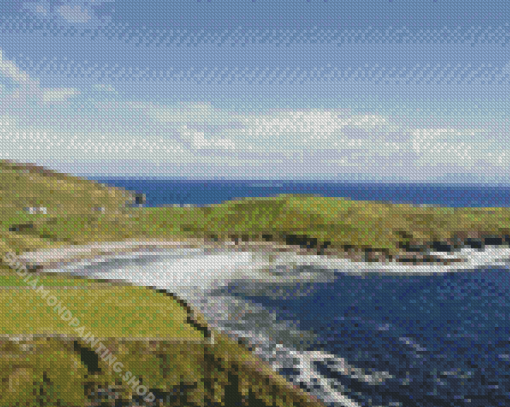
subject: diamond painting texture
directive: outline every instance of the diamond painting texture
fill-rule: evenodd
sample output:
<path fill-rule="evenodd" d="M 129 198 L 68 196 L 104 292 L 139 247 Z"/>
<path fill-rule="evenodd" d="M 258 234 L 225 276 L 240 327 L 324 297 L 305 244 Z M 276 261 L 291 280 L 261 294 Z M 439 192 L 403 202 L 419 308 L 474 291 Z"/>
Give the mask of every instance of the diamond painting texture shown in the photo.
<path fill-rule="evenodd" d="M 510 5 L 507 1 L 401 0 L 16 0 L 0 2 L 0 369 L 0 406 L 226 407 L 243 406 L 421 407 L 510 406 L 510 182 L 509 177 Z"/>

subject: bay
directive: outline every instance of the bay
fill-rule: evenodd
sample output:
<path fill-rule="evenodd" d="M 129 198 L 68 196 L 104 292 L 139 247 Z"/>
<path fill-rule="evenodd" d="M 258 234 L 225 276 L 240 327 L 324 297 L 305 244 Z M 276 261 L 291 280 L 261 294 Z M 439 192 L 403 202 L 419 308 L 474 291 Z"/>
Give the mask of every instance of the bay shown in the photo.
<path fill-rule="evenodd" d="M 189 253 L 188 266 L 195 270 L 236 270 L 206 286 L 181 285 L 179 292 L 204 313 L 211 325 L 252 346 L 255 353 L 272 363 L 274 369 L 334 406 L 346 405 L 342 394 L 358 406 L 426 407 L 433 406 L 510 406 L 510 275 L 504 261 L 494 261 L 494 255 L 477 252 L 479 258 L 487 257 L 488 261 L 464 271 L 411 274 L 371 266 L 363 271 L 340 264 L 297 264 L 292 270 L 294 278 L 290 280 L 275 266 L 270 275 L 260 275 L 255 257 L 244 257 L 241 262 L 219 253 L 212 256 L 223 257 L 221 265 L 211 268 L 211 258 L 201 264 L 197 252 Z M 425 185 L 310 184 L 258 181 L 258 186 L 248 186 L 246 182 L 210 181 L 117 180 L 115 184 L 147 194 L 147 206 L 188 203 L 205 205 L 245 196 L 271 196 L 281 193 L 307 193 L 403 203 L 450 206 L 509 206 L 510 189 L 504 187 Z M 137 284 L 153 285 L 157 276 L 169 271 L 169 252 L 149 258 L 142 254 L 129 259 L 110 261 L 100 264 L 81 265 L 74 272 L 87 274 L 90 278 L 112 278 L 129 280 L 130 276 L 143 271 L 144 281 L 138 278 Z"/>

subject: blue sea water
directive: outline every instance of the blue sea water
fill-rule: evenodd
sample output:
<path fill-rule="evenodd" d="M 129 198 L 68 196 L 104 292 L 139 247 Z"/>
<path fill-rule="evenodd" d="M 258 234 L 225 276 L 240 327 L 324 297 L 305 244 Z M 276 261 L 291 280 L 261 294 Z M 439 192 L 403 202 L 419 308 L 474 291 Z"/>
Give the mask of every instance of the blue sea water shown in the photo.
<path fill-rule="evenodd" d="M 452 185 L 436 184 L 393 184 L 371 183 L 314 182 L 294 181 L 244 181 L 211 180 L 205 181 L 194 180 L 124 179 L 101 179 L 95 178 L 96 181 L 146 194 L 146 206 L 152 207 L 168 204 L 183 204 L 187 203 L 198 205 L 217 204 L 229 200 L 246 197 L 266 197 L 281 194 L 316 194 L 327 197 L 343 197 L 355 200 L 373 200 L 397 203 L 422 204 L 455 207 L 476 207 L 491 206 L 506 207 L 510 206 L 510 186 L 487 186 L 456 184 Z"/>
<path fill-rule="evenodd" d="M 359 274 L 335 272 L 331 281 L 301 283 L 300 290 L 307 295 L 296 295 L 289 287 L 286 295 L 253 295 L 236 289 L 234 284 L 229 290 L 229 294 L 276 313 L 276 322 L 290 322 L 301 330 L 314 332 L 317 339 L 308 350 L 318 350 L 344 357 L 349 364 L 367 371 L 384 371 L 392 375 L 381 384 L 368 383 L 353 375 L 335 372 L 324 362 L 314 362 L 322 376 L 333 380 L 345 394 L 362 406 L 423 407 L 510 406 L 510 274 L 508 269 L 498 268 L 425 275 L 407 275 L 378 272 Z M 146 193 L 148 206 L 179 203 L 210 204 L 244 196 L 270 196 L 282 193 L 301 193 L 343 197 L 354 199 L 449 206 L 510 206 L 510 187 L 355 184 L 265 182 L 126 180 L 116 180 L 107 183 Z M 293 381 L 297 374 L 296 369 L 282 369 L 281 373 Z M 282 286 L 267 289 L 274 292 Z"/>
<path fill-rule="evenodd" d="M 378 385 L 366 383 L 357 379 L 331 371 L 325 363 L 318 363 L 318 370 L 327 377 L 333 378 L 348 390 L 346 394 L 361 405 L 374 406 L 434 407 L 447 406 L 510 406 L 510 275 L 508 270 L 485 270 L 473 272 L 444 273 L 436 275 L 406 276 L 381 273 L 369 273 L 362 276 L 337 272 L 333 283 L 315 285 L 308 296 L 284 296 L 285 300 L 263 296 L 247 298 L 275 311 L 283 319 L 299 321 L 300 329 L 314 331 L 319 339 L 314 348 L 341 356 L 357 367 L 371 371 L 387 371 L 394 377 Z"/>

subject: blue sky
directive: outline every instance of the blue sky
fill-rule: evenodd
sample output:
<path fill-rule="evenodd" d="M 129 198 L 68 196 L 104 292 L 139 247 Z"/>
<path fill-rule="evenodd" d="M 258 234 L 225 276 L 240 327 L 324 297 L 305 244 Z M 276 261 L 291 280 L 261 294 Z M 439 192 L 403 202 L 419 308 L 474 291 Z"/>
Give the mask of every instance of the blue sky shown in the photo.
<path fill-rule="evenodd" d="M 426 182 L 510 183 L 509 103 L 510 87 L 510 3 L 506 1 L 398 0 L 188 0 L 140 1 L 118 0 L 24 1 L 0 2 L 0 158 L 40 164 L 68 173 L 92 176 L 141 176 L 238 179 L 355 180 Z"/>

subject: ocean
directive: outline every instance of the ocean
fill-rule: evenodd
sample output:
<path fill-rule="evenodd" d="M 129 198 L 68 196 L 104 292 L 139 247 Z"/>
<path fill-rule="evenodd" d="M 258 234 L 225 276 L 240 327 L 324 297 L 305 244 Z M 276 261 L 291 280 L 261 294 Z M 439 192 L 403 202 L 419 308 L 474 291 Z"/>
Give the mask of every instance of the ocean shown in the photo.
<path fill-rule="evenodd" d="M 355 200 L 373 200 L 397 203 L 405 203 L 419 205 L 436 205 L 452 207 L 483 207 L 487 206 L 506 207 L 510 206 L 510 186 L 487 186 L 456 184 L 452 185 L 436 184 L 398 184 L 364 183 L 311 182 L 299 181 L 235 181 L 217 180 L 201 181 L 197 180 L 119 179 L 106 179 L 94 178 L 94 180 L 111 185 L 146 194 L 146 206 L 151 207 L 172 204 L 191 204 L 201 206 L 211 204 L 218 204 L 228 200 L 246 197 L 267 197 L 282 194 L 315 194 L 327 197 L 343 197 Z"/>
<path fill-rule="evenodd" d="M 290 271 L 303 279 L 294 280 L 250 280 L 250 274 L 219 284 L 190 298 L 193 306 L 200 308 L 212 326 L 236 338 L 243 337 L 262 358 L 271 362 L 276 370 L 332 406 L 349 405 L 338 395 L 343 394 L 356 406 L 421 407 L 510 406 L 510 273 L 504 262 L 463 271 L 417 275 L 391 272 L 372 266 L 370 273 L 339 267 L 301 264 Z M 282 193 L 298 193 L 403 203 L 450 206 L 510 206 L 510 187 L 374 184 L 294 183 L 287 181 L 197 181 L 119 180 L 102 180 L 102 182 L 145 193 L 148 206 L 187 203 L 205 205 L 247 196 L 271 196 Z M 98 278 L 128 278 L 130 269 L 135 277 L 143 268 L 145 282 L 151 274 L 165 272 L 171 256 L 162 252 L 150 255 L 124 258 L 99 264 L 80 265 L 79 272 Z M 189 254 L 181 254 L 171 263 L 197 267 L 193 260 L 182 263 Z M 276 265 L 272 274 L 279 275 Z"/>

